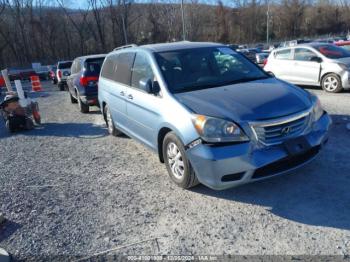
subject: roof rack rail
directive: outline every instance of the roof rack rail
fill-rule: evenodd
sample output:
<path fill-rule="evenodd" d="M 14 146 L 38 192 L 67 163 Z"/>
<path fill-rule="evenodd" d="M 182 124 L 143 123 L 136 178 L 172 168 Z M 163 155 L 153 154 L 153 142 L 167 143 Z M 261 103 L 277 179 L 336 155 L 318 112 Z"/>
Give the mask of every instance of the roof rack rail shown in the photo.
<path fill-rule="evenodd" d="M 138 46 L 135 44 L 128 44 L 130 45 L 126 45 L 115 48 L 112 50 L 114 51 L 127 48 L 136 47 Z"/>

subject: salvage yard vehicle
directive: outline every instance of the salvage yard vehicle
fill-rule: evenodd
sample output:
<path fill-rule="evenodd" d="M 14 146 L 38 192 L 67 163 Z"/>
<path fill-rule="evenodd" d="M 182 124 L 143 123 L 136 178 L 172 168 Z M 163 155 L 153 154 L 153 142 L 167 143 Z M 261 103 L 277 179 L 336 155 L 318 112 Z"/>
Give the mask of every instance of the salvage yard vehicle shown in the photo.
<path fill-rule="evenodd" d="M 98 101 L 97 97 L 98 93 L 98 81 L 101 68 L 103 62 L 106 54 L 101 54 L 99 55 L 92 55 L 81 57 L 76 58 L 73 62 L 71 69 L 71 75 L 67 78 L 67 82 L 70 99 L 71 103 L 78 103 L 80 111 L 83 113 L 89 113 L 89 106 L 98 105 Z"/>
<path fill-rule="evenodd" d="M 57 69 L 56 74 L 58 87 L 60 91 L 64 91 L 67 84 L 66 81 L 67 81 L 67 77 L 69 76 L 71 72 L 70 70 L 72 63 L 72 61 L 59 61 L 57 65 Z"/>
<path fill-rule="evenodd" d="M 336 46 L 332 44 L 316 43 L 310 43 L 287 48 L 283 48 L 272 51 L 267 60 L 264 70 L 273 73 L 276 77 L 294 84 L 300 85 L 317 86 L 321 86 L 326 92 L 335 93 L 340 92 L 344 89 L 350 89 L 350 51 Z"/>
<path fill-rule="evenodd" d="M 138 47 L 121 47 L 107 55 L 100 74 L 98 100 L 110 134 L 117 135 L 124 133 L 141 142 L 158 153 L 160 161 L 165 164 L 170 177 L 179 187 L 188 188 L 201 183 L 213 189 L 223 189 L 263 179 L 290 171 L 314 159 L 326 142 L 331 121 L 327 113 L 323 110 L 317 97 L 298 87 L 272 77 L 246 58 L 225 45 L 212 43 L 178 42 L 173 43 L 146 45 Z M 229 56 L 233 60 L 229 63 L 221 63 Z"/>

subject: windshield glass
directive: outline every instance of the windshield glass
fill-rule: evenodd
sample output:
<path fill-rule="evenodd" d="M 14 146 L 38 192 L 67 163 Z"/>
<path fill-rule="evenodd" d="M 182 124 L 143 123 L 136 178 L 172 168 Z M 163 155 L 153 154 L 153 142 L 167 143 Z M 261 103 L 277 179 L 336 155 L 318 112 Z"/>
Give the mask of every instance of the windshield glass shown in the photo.
<path fill-rule="evenodd" d="M 334 45 L 320 45 L 315 47 L 320 53 L 329 58 L 334 59 L 349 57 L 350 57 L 350 52 L 347 50 L 343 48 L 338 47 Z"/>
<path fill-rule="evenodd" d="M 160 68 L 167 83 L 169 91 L 173 93 L 184 92 L 227 85 L 237 83 L 251 81 L 270 77 L 257 66 L 241 55 L 235 52 L 231 49 L 227 47 L 211 47 L 207 48 L 202 48 L 190 49 L 162 52 L 156 53 L 156 58 Z"/>
<path fill-rule="evenodd" d="M 64 63 L 59 63 L 58 65 L 58 69 L 67 69 L 71 67 L 72 63 L 73 62 L 62 62 Z"/>

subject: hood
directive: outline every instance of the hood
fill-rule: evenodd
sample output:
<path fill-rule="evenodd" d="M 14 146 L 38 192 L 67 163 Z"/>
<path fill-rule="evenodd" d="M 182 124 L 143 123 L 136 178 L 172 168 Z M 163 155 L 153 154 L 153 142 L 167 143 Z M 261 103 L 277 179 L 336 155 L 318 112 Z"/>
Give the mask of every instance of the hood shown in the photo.
<path fill-rule="evenodd" d="M 299 88 L 277 79 L 273 78 L 268 78 L 244 83 L 240 83 L 221 87 L 204 89 L 190 92 L 180 93 L 174 95 L 180 102 L 195 113 L 219 118 L 230 119 L 237 122 L 246 121 L 263 120 L 281 117 L 296 113 L 310 108 L 312 104 L 310 97 L 307 92 Z"/>
<path fill-rule="evenodd" d="M 350 57 L 346 57 L 344 58 L 334 59 L 333 61 L 336 63 L 344 63 L 342 64 L 350 65 Z"/>

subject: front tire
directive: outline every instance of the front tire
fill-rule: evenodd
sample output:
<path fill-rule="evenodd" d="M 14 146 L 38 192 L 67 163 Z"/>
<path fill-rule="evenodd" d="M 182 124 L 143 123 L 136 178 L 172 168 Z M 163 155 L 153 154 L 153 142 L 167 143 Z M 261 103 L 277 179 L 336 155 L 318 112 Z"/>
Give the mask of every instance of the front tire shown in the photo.
<path fill-rule="evenodd" d="M 328 74 L 323 77 L 321 85 L 322 85 L 323 90 L 330 93 L 337 93 L 342 91 L 343 89 L 341 80 L 339 76 L 335 74 L 331 73 L 332 74 Z"/>
<path fill-rule="evenodd" d="M 180 140 L 175 134 L 174 132 L 169 132 L 165 137 L 163 141 L 163 147 L 162 145 L 163 152 L 163 156 L 166 167 L 169 175 L 172 180 L 180 187 L 186 189 L 193 187 L 199 184 L 199 182 L 193 169 L 191 165 L 186 156 L 184 146 Z"/>
<path fill-rule="evenodd" d="M 109 108 L 107 104 L 104 108 L 104 116 L 106 123 L 108 131 L 109 134 L 113 136 L 121 136 L 123 133 L 117 129 L 114 125 L 111 113 Z"/>

